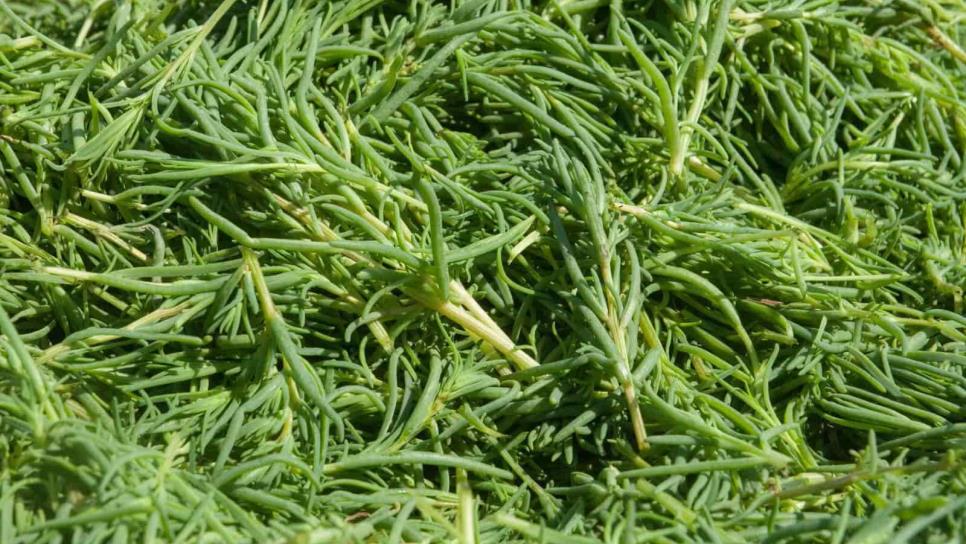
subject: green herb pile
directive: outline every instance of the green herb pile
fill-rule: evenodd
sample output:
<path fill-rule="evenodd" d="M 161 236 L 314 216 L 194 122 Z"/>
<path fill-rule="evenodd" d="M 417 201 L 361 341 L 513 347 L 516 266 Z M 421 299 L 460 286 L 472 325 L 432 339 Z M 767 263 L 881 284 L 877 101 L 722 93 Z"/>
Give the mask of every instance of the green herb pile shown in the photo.
<path fill-rule="evenodd" d="M 961 0 L 472 0 L 453 2 L 360 0 L 0 0 L 0 543 L 190 542 L 525 542 L 577 543 L 962 542 L 966 539 L 966 72 L 966 4 Z"/>

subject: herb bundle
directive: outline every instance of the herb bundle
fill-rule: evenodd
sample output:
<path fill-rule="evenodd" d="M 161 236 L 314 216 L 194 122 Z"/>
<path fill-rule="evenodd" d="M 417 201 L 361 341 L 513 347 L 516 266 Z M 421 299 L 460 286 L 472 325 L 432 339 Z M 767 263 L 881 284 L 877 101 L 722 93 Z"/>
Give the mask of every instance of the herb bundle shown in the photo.
<path fill-rule="evenodd" d="M 961 542 L 966 534 L 966 156 L 966 5 L 960 0 L 598 0 L 410 2 L 371 0 L 0 0 L 0 542 L 736 542 Z"/>

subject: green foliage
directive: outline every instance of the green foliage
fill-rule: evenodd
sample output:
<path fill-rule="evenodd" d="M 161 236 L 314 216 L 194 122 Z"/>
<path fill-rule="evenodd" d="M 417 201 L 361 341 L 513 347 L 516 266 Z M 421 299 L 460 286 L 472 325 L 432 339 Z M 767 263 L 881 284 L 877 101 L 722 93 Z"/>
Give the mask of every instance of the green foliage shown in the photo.
<path fill-rule="evenodd" d="M 962 542 L 966 531 L 966 326 L 962 301 L 966 277 L 966 5 L 960 0 L 654 0 L 280 1 L 0 0 L 0 542 L 696 542 Z"/>

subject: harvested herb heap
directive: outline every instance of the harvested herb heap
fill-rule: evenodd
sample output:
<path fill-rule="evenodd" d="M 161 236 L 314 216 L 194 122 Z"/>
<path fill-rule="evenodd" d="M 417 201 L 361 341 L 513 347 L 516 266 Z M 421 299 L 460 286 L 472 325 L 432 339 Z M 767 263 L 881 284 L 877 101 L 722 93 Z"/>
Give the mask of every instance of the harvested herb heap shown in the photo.
<path fill-rule="evenodd" d="M 0 542 L 615 542 L 962 542 L 966 533 L 966 99 L 966 4 L 961 0 L 598 0 L 410 2 L 284 0 L 0 0 Z"/>

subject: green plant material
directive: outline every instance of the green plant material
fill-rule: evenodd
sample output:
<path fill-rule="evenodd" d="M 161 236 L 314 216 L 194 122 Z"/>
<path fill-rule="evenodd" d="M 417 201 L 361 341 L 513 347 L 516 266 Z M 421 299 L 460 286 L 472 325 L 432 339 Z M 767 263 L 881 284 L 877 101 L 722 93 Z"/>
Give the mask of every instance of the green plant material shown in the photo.
<path fill-rule="evenodd" d="M 960 0 L 611 0 L 408 2 L 285 0 L 0 0 L 0 542 L 662 542 L 960 542 L 966 532 L 966 160 L 966 5 Z"/>

